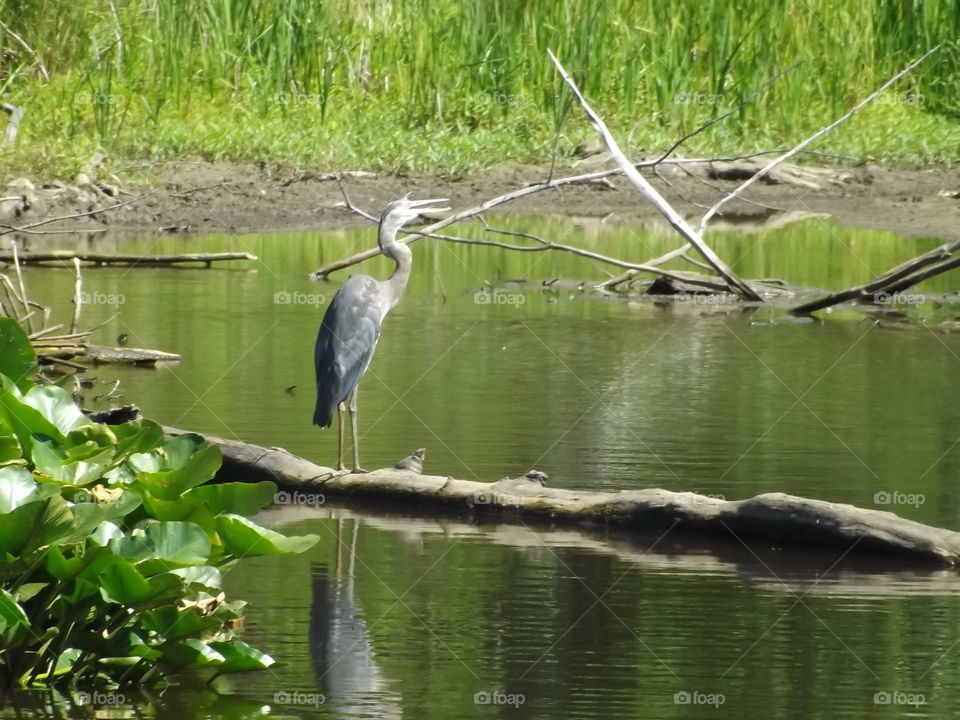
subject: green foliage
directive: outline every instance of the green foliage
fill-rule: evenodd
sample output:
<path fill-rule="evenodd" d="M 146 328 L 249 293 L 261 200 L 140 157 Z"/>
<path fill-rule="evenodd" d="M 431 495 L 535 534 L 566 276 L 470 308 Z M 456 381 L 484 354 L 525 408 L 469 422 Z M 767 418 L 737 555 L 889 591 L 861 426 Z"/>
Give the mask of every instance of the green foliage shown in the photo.
<path fill-rule="evenodd" d="M 191 433 L 167 441 L 160 427 L 147 419 L 114 426 L 92 423 L 61 388 L 30 385 L 23 374 L 34 365 L 28 342 L 0 324 L 5 349 L 1 369 L 18 371 L 19 383 L 0 373 L 0 684 L 22 684 L 142 682 L 158 668 L 175 669 L 209 668 L 221 672 L 268 668 L 274 660 L 233 637 L 230 623 L 240 617 L 243 602 L 227 601 L 221 589 L 222 572 L 246 555 L 303 551 L 317 542 L 315 536 L 287 537 L 260 527 L 237 513 L 253 514 L 272 502 L 273 483 L 206 485 L 220 466 L 219 450 Z"/>
<path fill-rule="evenodd" d="M 633 149 L 660 147 L 742 101 L 776 73 L 798 63 L 796 68 L 728 121 L 693 140 L 689 150 L 741 150 L 793 141 L 826 124 L 926 50 L 942 42 L 943 50 L 889 92 L 866 119 L 856 121 L 820 149 L 879 159 L 953 159 L 960 136 L 955 88 L 960 84 L 960 7 L 955 3 L 906 0 L 838 5 L 828 0 L 723 3 L 613 0 L 542 0 L 457 3 L 450 0 L 412 0 L 402 3 L 357 3 L 346 0 L 137 0 L 133 2 L 0 0 L 0 11 L 11 31 L 0 35 L 0 88 L 5 100 L 27 107 L 19 148 L 3 149 L 11 175 L 30 162 L 44 170 L 77 170 L 98 144 L 116 155 L 256 160 L 454 173 L 508 159 L 543 160 L 551 152 L 553 135 L 569 111 L 569 97 L 545 53 L 554 50 L 615 130 L 631 137 Z M 568 118 L 566 152 L 590 129 L 576 111 Z"/>

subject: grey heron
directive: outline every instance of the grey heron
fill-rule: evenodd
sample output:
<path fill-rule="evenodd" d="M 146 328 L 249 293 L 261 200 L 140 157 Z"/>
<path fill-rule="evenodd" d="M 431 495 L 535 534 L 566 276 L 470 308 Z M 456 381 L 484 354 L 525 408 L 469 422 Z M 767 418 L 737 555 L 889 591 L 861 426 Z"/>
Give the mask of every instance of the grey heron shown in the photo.
<path fill-rule="evenodd" d="M 367 275 L 357 275 L 348 279 L 335 295 L 324 315 L 315 345 L 315 362 L 317 394 L 313 423 L 321 427 L 330 427 L 335 409 L 338 413 L 338 455 L 337 470 L 344 470 L 344 404 L 348 398 L 353 449 L 353 472 L 363 472 L 360 462 L 357 428 L 357 388 L 372 359 L 384 319 L 396 305 L 404 291 L 411 271 L 412 253 L 406 244 L 397 242 L 397 235 L 402 226 L 425 212 L 446 211 L 448 207 L 429 207 L 436 203 L 444 203 L 447 199 L 410 200 L 406 196 L 385 206 L 381 214 L 378 232 L 378 244 L 382 254 L 395 262 L 395 269 L 386 281 L 379 281 Z"/>

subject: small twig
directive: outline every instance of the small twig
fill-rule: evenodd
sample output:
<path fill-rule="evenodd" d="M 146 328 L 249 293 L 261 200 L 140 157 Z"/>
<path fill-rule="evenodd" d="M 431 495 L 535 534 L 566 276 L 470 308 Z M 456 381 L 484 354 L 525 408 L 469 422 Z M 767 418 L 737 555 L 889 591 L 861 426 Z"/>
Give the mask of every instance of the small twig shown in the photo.
<path fill-rule="evenodd" d="M 0 19 L 0 27 L 19 43 L 29 54 L 33 56 L 46 82 L 50 83 L 50 76 L 46 67 L 35 50 L 20 36 Z"/>
<path fill-rule="evenodd" d="M 710 219 L 726 204 L 743 193 L 750 186 L 762 177 L 813 142 L 828 133 L 851 117 L 875 99 L 894 83 L 924 61 L 932 54 L 939 50 L 941 46 L 937 45 L 898 73 L 833 123 L 815 133 L 793 148 L 772 161 L 758 171 L 734 190 L 719 201 L 704 215 L 699 224 L 699 231 L 702 233 Z"/>
<path fill-rule="evenodd" d="M 82 302 L 82 284 L 81 263 L 79 258 L 74 257 L 72 261 L 75 269 L 75 280 L 74 307 L 72 320 L 70 328 L 70 334 L 76 333 L 80 317 Z"/>
<path fill-rule="evenodd" d="M 18 227 L 5 226 L 7 229 L 0 230 L 0 235 L 29 230 L 41 226 L 63 220 L 73 219 L 90 216 L 118 209 L 122 207 L 146 198 L 160 191 L 156 189 L 118 203 L 99 209 L 49 218 L 26 225 Z"/>
<path fill-rule="evenodd" d="M 11 244 L 15 271 L 19 286 L 20 296 L 24 304 L 25 309 L 28 311 L 25 317 L 27 325 L 28 334 L 33 332 L 31 316 L 32 314 L 29 310 L 26 291 L 21 269 L 18 260 L 17 242 L 12 239 Z"/>
<path fill-rule="evenodd" d="M 38 339 L 58 330 L 62 328 L 64 324 L 60 323 L 50 327 L 44 328 L 28 336 L 30 340 Z"/>
<path fill-rule="evenodd" d="M 88 368 L 84 365 L 51 355 L 42 355 L 37 358 L 42 362 L 46 363 L 62 365 L 81 372 L 86 371 Z"/>
<path fill-rule="evenodd" d="M 770 85 L 799 66 L 801 62 L 800 60 L 789 67 L 779 72 L 760 85 L 753 93 L 730 110 L 711 120 L 674 142 L 660 157 L 656 162 L 659 163 L 665 160 L 678 148 L 684 143 L 707 129 L 713 125 L 718 123 L 737 112 L 742 108 L 748 104 Z"/>

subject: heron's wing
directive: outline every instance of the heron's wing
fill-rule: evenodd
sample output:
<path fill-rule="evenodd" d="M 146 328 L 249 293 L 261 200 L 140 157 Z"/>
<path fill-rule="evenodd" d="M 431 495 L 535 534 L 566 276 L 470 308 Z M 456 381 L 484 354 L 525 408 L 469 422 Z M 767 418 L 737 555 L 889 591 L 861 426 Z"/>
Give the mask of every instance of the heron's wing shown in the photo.
<path fill-rule="evenodd" d="M 333 413 L 339 403 L 344 401 L 354 389 L 371 361 L 380 333 L 382 319 L 379 304 L 379 284 L 367 275 L 351 277 L 339 290 L 325 313 L 318 335 L 315 350 L 315 360 L 317 391 L 317 404 L 314 417 L 314 423 L 325 427 L 331 423 Z"/>

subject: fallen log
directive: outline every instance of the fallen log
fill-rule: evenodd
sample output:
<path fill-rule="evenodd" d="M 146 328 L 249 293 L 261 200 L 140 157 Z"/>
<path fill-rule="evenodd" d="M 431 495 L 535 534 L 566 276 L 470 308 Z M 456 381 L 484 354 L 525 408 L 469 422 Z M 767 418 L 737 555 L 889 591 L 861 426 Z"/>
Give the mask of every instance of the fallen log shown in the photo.
<path fill-rule="evenodd" d="M 171 255 L 146 255 L 101 253 L 67 250 L 53 250 L 41 252 L 19 253 L 17 258 L 12 252 L 0 252 L 0 262 L 13 263 L 18 259 L 20 264 L 39 264 L 51 262 L 60 263 L 77 260 L 95 265 L 151 266 L 164 265 L 173 265 L 185 263 L 203 263 L 209 268 L 213 262 L 243 260 L 258 260 L 257 256 L 247 252 L 201 253 L 190 253 Z"/>
<path fill-rule="evenodd" d="M 179 354 L 145 348 L 117 347 L 78 344 L 33 345 L 35 350 L 42 362 L 45 358 L 62 359 L 80 359 L 89 361 L 95 364 L 118 364 L 153 365 L 159 362 L 178 362 L 182 359 Z"/>
<path fill-rule="evenodd" d="M 402 504 L 497 516 L 505 520 L 560 524 L 614 526 L 638 532 L 679 532 L 772 541 L 788 546 L 826 546 L 845 554 L 877 553 L 923 563 L 953 566 L 960 563 L 960 533 L 907 520 L 892 513 L 777 493 L 768 493 L 735 502 L 692 493 L 653 489 L 606 492 L 546 488 L 546 475 L 532 470 L 526 476 L 487 483 L 420 474 L 410 469 L 383 469 L 363 474 L 339 473 L 278 448 L 268 448 L 206 435 L 207 440 L 221 449 L 224 458 L 218 479 L 236 481 L 273 480 L 282 490 Z M 169 435 L 183 434 L 184 430 L 165 428 Z"/>

